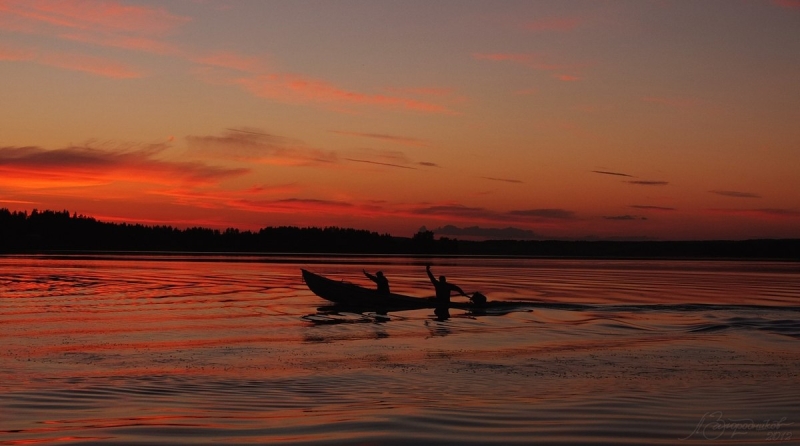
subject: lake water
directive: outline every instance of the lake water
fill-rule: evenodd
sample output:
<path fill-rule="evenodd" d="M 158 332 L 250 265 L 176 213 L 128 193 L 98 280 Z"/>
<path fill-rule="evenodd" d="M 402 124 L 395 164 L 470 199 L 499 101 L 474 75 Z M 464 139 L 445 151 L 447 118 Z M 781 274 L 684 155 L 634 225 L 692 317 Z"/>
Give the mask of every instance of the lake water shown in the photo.
<path fill-rule="evenodd" d="M 771 441 L 800 445 L 800 263 L 673 261 L 604 261 L 456 258 L 265 256 L 235 257 L 185 256 L 0 256 L 0 444 L 351 444 L 374 445 L 425 444 L 758 444 Z M 493 300 L 526 301 L 516 311 L 484 315 L 451 309 L 451 319 L 438 321 L 430 309 L 388 313 L 388 321 L 371 313 L 318 313 L 317 308 L 327 304 L 304 287 L 300 268 L 372 287 L 360 271 L 385 271 L 394 292 L 420 296 L 433 294 L 423 266 L 427 263 L 469 292 L 479 290 Z"/>

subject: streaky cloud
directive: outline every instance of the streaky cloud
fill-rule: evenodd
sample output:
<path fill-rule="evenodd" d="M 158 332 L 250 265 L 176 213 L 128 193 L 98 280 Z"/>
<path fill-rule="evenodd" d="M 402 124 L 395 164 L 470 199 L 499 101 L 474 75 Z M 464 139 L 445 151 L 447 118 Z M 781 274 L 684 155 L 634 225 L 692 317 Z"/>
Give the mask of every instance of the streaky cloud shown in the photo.
<path fill-rule="evenodd" d="M 36 53 L 32 49 L 26 48 L 11 47 L 0 43 L 0 61 L 26 61 L 34 59 L 36 57 Z"/>
<path fill-rule="evenodd" d="M 353 204 L 345 202 L 317 199 L 288 198 L 285 199 L 275 200 L 274 203 L 295 205 L 299 205 L 320 206 L 320 205 L 336 207 L 353 207 Z"/>
<path fill-rule="evenodd" d="M 749 217 L 753 217 L 773 219 L 794 219 L 800 217 L 800 211 L 792 209 L 776 208 L 760 208 L 756 209 L 709 209 L 710 212 L 719 214 Z"/>
<path fill-rule="evenodd" d="M 368 138 L 375 139 L 397 143 L 411 146 L 422 147 L 427 145 L 426 141 L 421 139 L 409 137 L 395 135 L 372 133 L 352 132 L 331 130 L 330 132 L 335 134 Z"/>
<path fill-rule="evenodd" d="M 2 8 L 5 13 L 12 16 L 29 30 L 40 31 L 53 30 L 53 34 L 57 34 L 62 30 L 87 30 L 99 33 L 130 33 L 144 35 L 163 35 L 183 23 L 190 21 L 189 17 L 175 15 L 160 7 L 139 6 L 127 4 L 113 0 L 85 0 L 81 1 L 60 1 L 54 2 L 32 1 L 23 1 L 3 2 Z"/>
<path fill-rule="evenodd" d="M 667 207 L 650 205 L 631 205 L 630 207 L 632 208 L 645 210 L 666 211 L 675 211 L 676 209 L 671 207 Z"/>
<path fill-rule="evenodd" d="M 761 196 L 753 193 L 747 192 L 734 191 L 716 190 L 712 190 L 708 192 L 715 194 L 728 197 L 741 198 L 762 198 Z"/>
<path fill-rule="evenodd" d="M 550 208 L 545 208 L 543 209 L 517 210 L 508 212 L 509 215 L 524 217 L 534 217 L 548 219 L 570 220 L 575 218 L 575 212 L 562 209 Z"/>
<path fill-rule="evenodd" d="M 186 137 L 189 148 L 193 153 L 225 159 L 283 165 L 294 165 L 301 166 L 324 163 L 335 163 L 338 159 L 337 153 L 308 147 L 301 141 L 265 132 L 259 129 L 247 128 L 228 128 L 222 135 L 190 136 Z"/>
<path fill-rule="evenodd" d="M 350 158 L 344 158 L 348 161 L 363 163 L 379 165 L 397 168 L 416 170 L 419 170 L 414 167 L 406 166 L 395 164 L 381 162 Z"/>
<path fill-rule="evenodd" d="M 441 105 L 400 96 L 394 96 L 364 93 L 343 89 L 323 80 L 298 75 L 273 73 L 274 74 L 261 74 L 248 77 L 235 79 L 234 82 L 257 97 L 273 100 L 285 103 L 314 104 L 327 105 L 335 111 L 348 106 L 369 106 L 389 110 L 403 110 L 422 113 L 441 114 L 456 114 L 455 112 Z"/>
<path fill-rule="evenodd" d="M 121 181 L 129 181 L 162 184 L 186 183 L 191 184 L 208 184 L 248 173 L 250 169 L 240 168 L 228 168 L 213 166 L 200 162 L 174 161 L 161 160 L 156 158 L 166 147 L 162 145 L 150 145 L 145 147 L 101 149 L 82 146 L 73 146 L 59 149 L 49 150 L 34 146 L 20 147 L 0 147 L 0 183 L 14 180 L 15 185 L 25 187 L 25 183 L 34 184 L 46 181 L 54 186 L 72 184 L 91 185 Z"/>
<path fill-rule="evenodd" d="M 427 167 L 433 167 L 440 168 L 442 167 L 437 164 L 432 162 L 426 162 L 422 161 L 417 163 L 419 165 Z"/>
<path fill-rule="evenodd" d="M 78 53 L 51 52 L 41 51 L 31 48 L 14 47 L 6 45 L 0 45 L 0 61 L 31 62 L 41 65 L 116 79 L 124 79 L 139 78 L 145 76 L 142 72 L 127 64 L 107 58 Z"/>
<path fill-rule="evenodd" d="M 80 54 L 45 53 L 39 56 L 34 60 L 38 63 L 68 70 L 83 72 L 104 77 L 119 79 L 130 79 L 144 77 L 143 73 L 126 64 L 104 58 Z"/>
<path fill-rule="evenodd" d="M 599 174 L 617 176 L 628 177 L 632 177 L 634 176 L 628 174 L 616 172 L 608 171 L 594 170 L 590 172 Z"/>
<path fill-rule="evenodd" d="M 491 177 L 480 177 L 487 180 L 502 182 L 519 184 L 524 183 L 523 181 L 515 179 L 510 179 Z"/>
<path fill-rule="evenodd" d="M 795 210 L 774 208 L 763 208 L 757 209 L 755 211 L 763 214 L 772 216 L 789 217 L 800 217 L 800 212 Z"/>
<path fill-rule="evenodd" d="M 443 205 L 437 205 L 418 207 L 413 210 L 416 214 L 437 214 L 452 215 L 472 217 L 484 217 L 489 211 L 483 208 L 475 207 L 470 207 L 458 204 L 447 204 Z"/>
<path fill-rule="evenodd" d="M 256 73 L 264 70 L 264 63 L 260 58 L 252 56 L 245 56 L 232 52 L 215 52 L 202 56 L 193 58 L 193 62 L 203 65 L 218 67 L 249 73 Z"/>
<path fill-rule="evenodd" d="M 647 218 L 645 217 L 640 217 L 629 215 L 625 214 L 627 215 L 613 216 L 603 216 L 603 218 L 607 220 L 620 221 L 628 221 L 647 220 Z"/>
<path fill-rule="evenodd" d="M 643 180 L 639 180 L 637 181 L 626 181 L 626 183 L 637 185 L 654 186 L 662 186 L 667 185 L 670 183 L 666 181 L 653 181 Z"/>

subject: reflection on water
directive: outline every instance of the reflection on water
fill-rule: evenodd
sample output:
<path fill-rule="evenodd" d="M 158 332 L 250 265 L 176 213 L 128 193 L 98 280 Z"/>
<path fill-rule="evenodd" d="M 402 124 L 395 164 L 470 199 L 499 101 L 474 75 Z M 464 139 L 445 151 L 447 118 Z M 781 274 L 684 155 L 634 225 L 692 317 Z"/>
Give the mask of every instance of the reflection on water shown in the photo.
<path fill-rule="evenodd" d="M 11 257 L 0 258 L 0 444 L 57 443 L 130 444 L 265 443 L 409 444 L 648 443 L 705 442 L 718 419 L 785 420 L 776 428 L 713 431 L 721 440 L 758 444 L 777 432 L 784 441 L 800 438 L 798 374 L 800 358 L 800 270 L 791 263 L 518 260 L 481 258 L 331 257 Z M 521 311 L 476 314 L 451 308 L 451 318 L 439 321 L 430 309 L 381 314 L 316 311 L 328 304 L 309 292 L 300 278 L 300 268 L 370 286 L 360 270 L 380 268 L 387 274 L 394 292 L 426 297 L 434 293 L 423 269 L 428 262 L 467 292 L 481 291 L 491 299 L 527 302 Z"/>

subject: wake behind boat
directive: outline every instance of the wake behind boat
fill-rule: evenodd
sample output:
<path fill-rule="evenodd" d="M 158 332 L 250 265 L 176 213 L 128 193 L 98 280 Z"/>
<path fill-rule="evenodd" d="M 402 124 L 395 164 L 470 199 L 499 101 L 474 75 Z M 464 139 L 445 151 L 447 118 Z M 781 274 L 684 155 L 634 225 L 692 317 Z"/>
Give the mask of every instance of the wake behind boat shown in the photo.
<path fill-rule="evenodd" d="M 393 293 L 383 293 L 344 281 L 333 280 L 306 270 L 302 269 L 302 276 L 309 289 L 318 296 L 340 306 L 368 311 L 388 311 L 409 310 L 431 308 L 437 308 L 440 304 L 432 297 L 416 297 Z M 514 309 L 527 304 L 520 302 L 512 302 L 492 301 L 481 304 L 476 304 L 472 302 L 451 302 L 447 307 L 476 311 L 484 311 L 488 309 Z"/>

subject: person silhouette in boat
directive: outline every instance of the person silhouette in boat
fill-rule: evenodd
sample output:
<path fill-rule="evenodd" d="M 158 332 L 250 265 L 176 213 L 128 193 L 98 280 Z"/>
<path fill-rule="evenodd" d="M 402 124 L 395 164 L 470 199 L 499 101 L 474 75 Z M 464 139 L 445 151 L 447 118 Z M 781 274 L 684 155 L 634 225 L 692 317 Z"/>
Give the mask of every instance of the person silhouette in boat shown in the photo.
<path fill-rule="evenodd" d="M 377 292 L 384 294 L 389 294 L 390 292 L 388 279 L 384 275 L 382 271 L 377 271 L 376 275 L 372 275 L 365 270 L 362 270 L 366 277 L 377 284 Z"/>
<path fill-rule="evenodd" d="M 434 313 L 441 319 L 445 319 L 449 317 L 449 308 L 451 291 L 456 291 L 461 295 L 470 298 L 461 288 L 454 284 L 448 283 L 445 276 L 440 276 L 438 281 L 431 272 L 430 265 L 426 265 L 426 271 L 428 276 L 436 291 L 436 297 L 437 307 Z"/>

